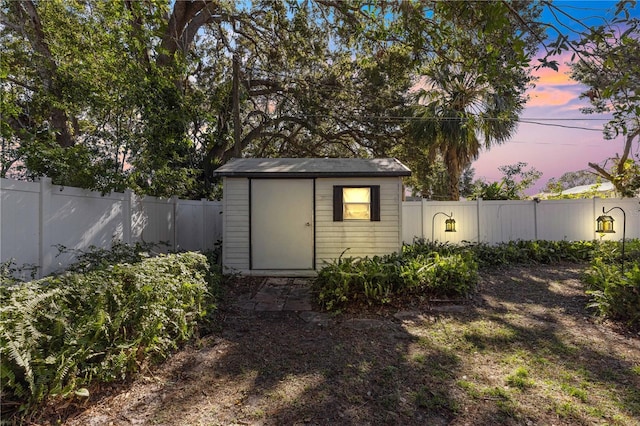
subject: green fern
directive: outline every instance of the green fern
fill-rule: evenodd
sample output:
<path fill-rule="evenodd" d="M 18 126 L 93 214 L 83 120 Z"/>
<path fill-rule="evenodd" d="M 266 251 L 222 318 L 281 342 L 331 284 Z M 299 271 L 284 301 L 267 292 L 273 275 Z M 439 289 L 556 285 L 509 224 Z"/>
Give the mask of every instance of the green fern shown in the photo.
<path fill-rule="evenodd" d="M 163 358 L 181 342 L 187 340 L 194 334 L 198 320 L 207 312 L 203 308 L 207 291 L 208 262 L 204 256 L 192 252 L 146 259 L 133 265 L 125 264 L 91 270 L 85 274 L 71 273 L 0 289 L 0 379 L 3 384 L 3 400 L 20 400 L 25 410 L 50 395 L 71 395 L 93 381 L 120 380 L 138 372 L 142 360 Z"/>

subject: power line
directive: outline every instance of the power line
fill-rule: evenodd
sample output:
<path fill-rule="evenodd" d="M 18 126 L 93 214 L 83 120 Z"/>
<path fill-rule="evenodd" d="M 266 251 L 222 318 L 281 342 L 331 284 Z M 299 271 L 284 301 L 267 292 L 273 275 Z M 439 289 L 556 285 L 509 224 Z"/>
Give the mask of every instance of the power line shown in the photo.
<path fill-rule="evenodd" d="M 362 122 L 363 121 L 383 123 L 399 123 L 411 121 L 415 122 L 438 121 L 465 121 L 466 117 L 426 117 L 404 116 L 359 116 L 353 120 Z M 555 119 L 538 118 L 534 120 L 518 118 L 513 120 L 519 123 L 550 127 L 555 127 L 580 130 L 602 132 L 602 129 L 593 128 L 553 123 L 543 123 L 539 121 L 583 121 L 579 118 Z M 301 114 L 308 118 L 337 118 L 330 115 L 324 114 L 313 114 L 311 115 Z M 499 121 L 504 119 L 496 117 L 482 117 L 482 120 L 491 121 Z M 589 121 L 609 121 L 609 119 L 585 119 Z"/>
<path fill-rule="evenodd" d="M 611 119 L 605 118 L 581 118 L 577 117 L 561 118 L 544 118 L 524 117 L 519 118 L 522 120 L 526 120 L 549 121 L 608 121 Z"/>
<path fill-rule="evenodd" d="M 536 121 L 520 120 L 516 120 L 521 123 L 532 124 L 543 126 L 552 127 L 557 127 L 571 129 L 576 129 L 580 130 L 593 131 L 602 132 L 602 129 L 596 129 L 578 126 L 573 126 L 560 124 L 548 123 L 541 123 Z"/>
<path fill-rule="evenodd" d="M 596 148 L 600 148 L 604 145 L 600 144 L 591 144 L 569 143 L 549 142 L 529 141 L 518 141 L 510 140 L 504 144 L 517 144 L 538 145 L 561 146 L 578 146 L 588 148 L 592 147 Z"/>

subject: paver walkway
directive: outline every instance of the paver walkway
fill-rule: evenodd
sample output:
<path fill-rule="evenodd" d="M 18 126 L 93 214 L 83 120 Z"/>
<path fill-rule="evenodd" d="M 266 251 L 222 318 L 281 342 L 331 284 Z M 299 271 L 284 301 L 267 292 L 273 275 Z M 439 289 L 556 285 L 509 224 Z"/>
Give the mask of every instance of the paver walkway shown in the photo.
<path fill-rule="evenodd" d="M 265 278 L 255 296 L 249 299 L 239 300 L 237 305 L 244 309 L 264 312 L 279 311 L 312 311 L 311 296 L 311 280 L 304 278 L 295 278 L 269 277 Z"/>

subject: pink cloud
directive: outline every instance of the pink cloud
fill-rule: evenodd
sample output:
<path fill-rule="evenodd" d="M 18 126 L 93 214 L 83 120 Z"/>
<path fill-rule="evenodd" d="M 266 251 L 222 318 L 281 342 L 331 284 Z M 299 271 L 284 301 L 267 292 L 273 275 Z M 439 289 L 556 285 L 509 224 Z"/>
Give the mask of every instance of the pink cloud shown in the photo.
<path fill-rule="evenodd" d="M 567 63 L 570 59 L 570 55 L 566 54 L 558 57 L 558 71 L 548 68 L 543 68 L 533 71 L 533 75 L 537 77 L 536 86 L 528 91 L 530 98 L 527 103 L 527 107 L 543 106 L 556 106 L 565 105 L 573 100 L 577 99 L 584 86 L 573 80 L 569 77 L 570 69 Z"/>
<path fill-rule="evenodd" d="M 569 54 L 558 58 L 559 71 L 548 69 L 535 70 L 534 74 L 538 79 L 536 86 L 528 91 L 530 98 L 521 116 L 524 121 L 531 121 L 539 124 L 521 122 L 511 141 L 481 153 L 478 160 L 472 164 L 476 171 L 475 178 L 484 178 L 490 181 L 499 180 L 502 176 L 497 167 L 503 165 L 512 164 L 522 161 L 542 172 L 543 176 L 528 193 L 538 192 L 551 177 L 558 177 L 566 172 L 587 169 L 589 162 L 601 163 L 608 158 L 613 157 L 623 149 L 623 139 L 604 140 L 601 130 L 608 116 L 604 115 L 585 115 L 580 112 L 580 108 L 588 105 L 588 100 L 578 98 L 586 87 L 570 79 L 568 62 L 571 58 Z M 560 127 L 569 126 L 577 128 Z"/>
<path fill-rule="evenodd" d="M 571 100 L 575 99 L 575 94 L 558 89 L 548 88 L 549 89 L 531 91 L 526 105 L 527 107 L 546 106 L 560 106 L 568 104 Z"/>

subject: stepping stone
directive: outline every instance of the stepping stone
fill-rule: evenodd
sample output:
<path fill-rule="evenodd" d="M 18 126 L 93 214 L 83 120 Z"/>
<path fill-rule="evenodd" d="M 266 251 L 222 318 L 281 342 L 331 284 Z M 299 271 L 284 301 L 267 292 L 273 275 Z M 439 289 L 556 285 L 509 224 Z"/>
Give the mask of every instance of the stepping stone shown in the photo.
<path fill-rule="evenodd" d="M 310 301 L 311 300 L 302 300 L 287 298 L 283 306 L 283 310 L 290 311 L 312 311 L 312 307 Z"/>
<path fill-rule="evenodd" d="M 242 301 L 235 304 L 235 306 L 241 309 L 246 310 L 254 310 L 256 305 L 256 302 L 251 300 L 245 300 L 247 301 Z"/>
<path fill-rule="evenodd" d="M 281 311 L 283 308 L 285 303 L 284 299 L 279 299 L 269 302 L 257 302 L 254 309 L 256 311 L 264 312 L 268 312 Z"/>
<path fill-rule="evenodd" d="M 368 330 L 373 329 L 382 328 L 384 324 L 382 321 L 373 319 L 361 319 L 358 318 L 354 319 L 350 319 L 344 322 L 345 327 L 355 330 Z"/>
<path fill-rule="evenodd" d="M 265 286 L 285 286 L 289 284 L 289 278 L 279 277 L 271 277 L 266 279 Z"/>

